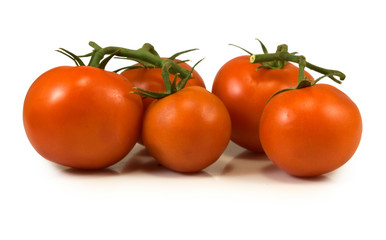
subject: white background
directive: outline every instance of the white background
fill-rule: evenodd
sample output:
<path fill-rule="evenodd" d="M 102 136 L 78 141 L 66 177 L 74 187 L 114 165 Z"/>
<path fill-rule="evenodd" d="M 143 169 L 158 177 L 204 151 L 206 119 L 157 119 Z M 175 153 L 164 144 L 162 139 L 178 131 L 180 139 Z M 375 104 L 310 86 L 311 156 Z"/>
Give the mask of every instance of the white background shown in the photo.
<path fill-rule="evenodd" d="M 351 239 L 386 239 L 385 221 L 386 217 L 385 176 L 385 93 L 385 18 L 383 1 L 242 1 L 95 1 L 37 1 L 3 1 L 0 5 L 0 33 L 1 65 L 0 106 L 1 113 L 0 136 L 1 159 L 0 184 L 0 239 L 220 239 Z M 336 171 L 315 179 L 302 179 L 291 177 L 275 167 L 264 155 L 253 154 L 231 144 L 219 161 L 201 173 L 193 175 L 178 174 L 158 167 L 140 146 L 136 146 L 126 158 L 106 171 L 85 173 L 61 167 L 45 160 L 36 153 L 26 138 L 22 122 L 22 108 L 24 97 L 30 85 L 42 73 L 56 66 L 74 64 L 56 51 L 60 46 L 81 55 L 91 50 L 87 43 L 92 40 L 104 47 L 112 45 L 136 49 L 146 42 L 152 43 L 160 54 L 166 57 L 178 51 L 197 47 L 201 50 L 184 55 L 193 62 L 206 57 L 197 69 L 210 90 L 216 71 L 227 61 L 245 53 L 227 44 L 232 43 L 243 46 L 253 52 L 261 53 L 256 37 L 260 38 L 272 53 L 280 43 L 287 43 L 290 49 L 305 55 L 309 61 L 318 65 L 343 71 L 347 76 L 346 81 L 339 87 L 356 102 L 362 113 L 364 127 L 361 144 L 353 158 L 345 165 Z M 107 68 L 115 69 L 114 63 Z"/>

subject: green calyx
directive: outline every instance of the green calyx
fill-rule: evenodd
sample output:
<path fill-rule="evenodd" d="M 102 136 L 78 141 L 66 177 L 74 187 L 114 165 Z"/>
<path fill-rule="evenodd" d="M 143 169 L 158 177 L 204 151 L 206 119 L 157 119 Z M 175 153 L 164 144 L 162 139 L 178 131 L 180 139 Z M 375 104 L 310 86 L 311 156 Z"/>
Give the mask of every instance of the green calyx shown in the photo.
<path fill-rule="evenodd" d="M 272 61 L 262 62 L 261 63 L 261 64 L 256 70 L 260 69 L 258 68 L 277 69 L 281 69 L 286 65 L 287 61 L 283 59 L 276 59 Z M 284 53 L 288 53 L 288 46 L 284 44 L 277 46 L 277 50 L 276 52 L 277 54 Z M 269 54 L 267 49 L 263 43 L 259 39 L 255 39 L 258 40 L 264 53 L 265 54 Z M 252 55 L 253 57 L 253 54 Z"/>
<path fill-rule="evenodd" d="M 274 59 L 270 61 L 259 62 L 262 64 L 255 70 L 261 69 L 259 68 L 276 69 L 282 69 L 285 65 L 288 62 L 284 59 L 281 59 L 277 58 L 279 59 Z M 284 44 L 277 46 L 277 49 L 276 53 L 288 53 L 288 46 Z M 262 41 L 256 38 L 257 41 L 259 41 L 261 47 L 263 52 L 264 53 L 260 55 L 265 55 L 269 54 L 267 49 L 263 43 L 262 42 Z M 255 55 L 249 51 L 239 46 L 233 44 L 229 44 L 229 45 L 234 46 L 241 49 L 250 55 L 251 55 L 251 57 Z M 296 53 L 291 53 L 294 54 Z"/>
<path fill-rule="evenodd" d="M 80 57 L 82 56 L 78 56 L 67 50 L 63 48 L 59 48 L 59 50 L 55 50 L 60 53 L 61 53 L 66 56 L 73 60 L 77 67 L 78 66 L 85 66 L 84 62 L 82 61 Z"/>
<path fill-rule="evenodd" d="M 188 74 L 184 77 L 182 77 L 180 73 L 174 74 L 174 78 L 171 82 L 170 76 L 171 70 L 174 62 L 173 59 L 168 58 L 164 60 L 162 67 L 162 76 L 164 81 L 165 91 L 166 92 L 155 92 L 147 90 L 140 88 L 134 88 L 138 91 L 135 91 L 131 92 L 140 95 L 145 98 L 148 97 L 155 99 L 160 99 L 166 97 L 179 91 L 185 87 L 187 83 L 188 80 L 192 78 L 192 73 L 194 69 L 203 59 L 199 61 L 189 70 Z M 181 79 L 178 83 L 177 81 L 179 77 Z"/>

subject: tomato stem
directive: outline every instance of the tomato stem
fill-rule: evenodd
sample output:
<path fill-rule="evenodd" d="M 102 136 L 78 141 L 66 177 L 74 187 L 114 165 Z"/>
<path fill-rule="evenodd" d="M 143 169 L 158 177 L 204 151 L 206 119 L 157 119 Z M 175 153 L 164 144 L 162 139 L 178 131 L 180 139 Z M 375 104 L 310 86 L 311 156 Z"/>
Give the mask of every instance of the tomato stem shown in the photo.
<path fill-rule="evenodd" d="M 165 93 L 170 94 L 172 90 L 172 86 L 170 82 L 169 72 L 171 67 L 172 60 L 168 61 L 166 61 L 162 67 L 162 71 L 161 74 L 164 81 L 165 91 Z"/>
<path fill-rule="evenodd" d="M 175 74 L 173 81 L 170 81 L 169 73 L 173 63 L 175 63 L 174 61 L 170 59 L 166 59 L 162 67 L 162 73 L 161 73 L 164 81 L 165 91 L 166 92 L 154 92 L 139 88 L 134 88 L 138 91 L 135 91 L 131 92 L 142 96 L 143 97 L 149 97 L 155 99 L 160 99 L 166 97 L 179 91 L 185 87 L 187 82 L 191 77 L 190 77 L 194 69 L 203 59 L 199 61 L 189 70 L 189 74 L 186 75 L 183 79 L 179 73 Z M 177 83 L 177 77 L 181 78 L 181 81 Z"/>
<path fill-rule="evenodd" d="M 296 63 L 298 63 L 302 60 L 299 60 L 304 56 L 298 56 L 292 53 L 291 53 L 284 51 L 279 51 L 275 53 L 263 54 L 255 54 L 250 57 L 250 62 L 253 63 L 260 63 L 276 61 L 288 61 Z M 315 65 L 310 63 L 306 61 L 305 66 L 306 67 L 322 74 L 327 76 L 337 83 L 341 83 L 345 78 L 345 74 L 337 70 L 326 69 Z M 333 76 L 336 76 L 340 78 L 340 80 L 337 79 Z"/>
<path fill-rule="evenodd" d="M 316 81 L 312 81 L 312 79 L 309 79 L 305 77 L 305 69 L 307 62 L 306 63 L 306 58 L 303 56 L 299 56 L 299 67 L 298 82 L 296 87 L 289 88 L 283 89 L 279 91 L 274 94 L 268 99 L 266 103 L 267 103 L 275 96 L 280 93 L 292 90 L 308 87 L 314 85 L 314 84 L 321 79 L 319 79 Z"/>
<path fill-rule="evenodd" d="M 155 50 L 153 46 L 149 43 L 145 43 L 142 47 L 136 50 L 127 49 L 127 48 L 116 47 L 112 46 L 103 48 L 91 41 L 89 45 L 94 48 L 90 61 L 88 66 L 100 67 L 101 62 L 105 55 L 112 55 L 117 56 L 136 61 L 145 65 L 149 65 L 162 68 L 164 64 L 169 59 L 162 59 Z M 181 78 L 191 77 L 191 72 L 178 65 L 178 63 L 172 61 L 169 71 L 173 74 L 180 74 Z"/>
<path fill-rule="evenodd" d="M 294 90 L 309 87 L 314 85 L 318 82 L 325 77 L 331 77 L 328 75 L 324 75 L 321 77 L 320 77 L 314 81 L 313 80 L 306 77 L 305 76 L 305 67 L 307 66 L 307 62 L 305 57 L 303 56 L 298 56 L 299 58 L 299 67 L 298 82 L 296 87 L 289 88 L 283 89 L 277 92 L 270 97 L 266 103 L 267 103 L 275 96 L 280 93 L 292 90 Z"/>

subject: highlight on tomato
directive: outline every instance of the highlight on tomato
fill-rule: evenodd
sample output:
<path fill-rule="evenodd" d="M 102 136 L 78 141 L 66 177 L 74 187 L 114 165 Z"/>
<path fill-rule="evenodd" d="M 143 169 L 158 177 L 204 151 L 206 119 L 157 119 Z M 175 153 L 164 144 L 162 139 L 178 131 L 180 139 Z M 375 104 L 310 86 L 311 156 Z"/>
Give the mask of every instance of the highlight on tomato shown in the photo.
<path fill-rule="evenodd" d="M 302 177 L 311 177 L 321 175 L 332 171 L 344 165 L 354 154 L 359 145 L 362 132 L 362 123 L 360 111 L 356 105 L 348 96 L 338 89 L 330 85 L 324 84 L 316 84 L 320 79 L 313 81 L 304 77 L 303 71 L 306 64 L 301 58 L 299 79 L 297 87 L 280 91 L 271 98 L 264 109 L 260 123 L 260 137 L 263 148 L 267 156 L 281 169 L 292 175 Z"/>
<path fill-rule="evenodd" d="M 167 168 L 177 172 L 188 173 L 200 171 L 212 164 L 220 157 L 226 148 L 229 142 L 231 133 L 231 124 L 230 117 L 226 108 L 219 98 L 202 87 L 194 86 L 185 86 L 189 76 L 177 82 L 177 75 L 172 82 L 169 78 L 169 70 L 171 62 L 170 60 L 163 65 L 162 72 L 166 91 L 163 93 L 157 93 L 142 89 L 138 89 L 138 94 L 147 97 L 151 97 L 156 99 L 149 106 L 144 116 L 142 134 L 143 142 L 147 150 L 159 163 Z"/>
<path fill-rule="evenodd" d="M 244 49 L 243 50 L 250 54 L 237 57 L 229 61 L 222 66 L 215 77 L 212 88 L 212 92 L 221 99 L 227 108 L 232 121 L 232 133 L 231 140 L 240 146 L 252 151 L 259 152 L 263 152 L 259 135 L 259 130 L 260 118 L 267 101 L 274 93 L 282 89 L 296 86 L 298 77 L 299 70 L 297 66 L 285 60 L 278 60 L 251 64 L 250 59 L 252 53 Z M 283 53 L 288 52 L 288 48 L 285 44 L 278 47 L 277 53 Z M 259 40 L 265 55 L 269 55 L 263 43 Z M 309 73 L 305 73 L 308 78 L 313 79 Z"/>

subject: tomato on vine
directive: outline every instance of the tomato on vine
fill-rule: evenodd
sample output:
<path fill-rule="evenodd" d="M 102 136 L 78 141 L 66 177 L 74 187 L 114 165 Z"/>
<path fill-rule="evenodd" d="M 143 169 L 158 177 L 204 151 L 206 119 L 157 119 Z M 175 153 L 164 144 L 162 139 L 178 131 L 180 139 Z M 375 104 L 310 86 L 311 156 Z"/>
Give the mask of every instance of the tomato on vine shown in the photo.
<path fill-rule="evenodd" d="M 284 44 L 277 47 L 276 53 L 270 54 L 262 42 L 258 40 L 263 50 L 264 54 L 260 54 L 256 60 L 251 62 L 250 59 L 257 56 L 242 48 L 240 48 L 250 55 L 240 56 L 235 58 L 224 64 L 218 72 L 214 80 L 212 88 L 212 92 L 220 98 L 226 106 L 230 114 L 232 121 L 232 135 L 231 140 L 237 144 L 249 150 L 257 152 L 263 152 L 259 132 L 260 119 L 266 102 L 275 92 L 288 88 L 296 86 L 299 72 L 299 68 L 288 61 L 295 62 L 299 61 L 294 53 L 288 53 L 288 46 Z M 307 67 L 321 73 L 330 73 L 344 78 L 343 74 L 337 71 L 321 68 L 307 62 Z M 305 72 L 305 76 L 310 79 L 313 79 L 309 73 Z"/>
<path fill-rule="evenodd" d="M 84 56 L 91 56 L 90 63 L 86 67 L 80 57 L 64 49 L 58 51 L 73 59 L 77 66 L 73 67 L 67 66 L 53 68 L 36 79 L 26 94 L 23 110 L 23 123 L 28 138 L 35 150 L 46 159 L 65 166 L 82 169 L 98 169 L 107 167 L 123 159 L 137 142 L 141 129 L 143 109 L 143 104 L 140 96 L 132 93 L 134 85 L 122 75 L 104 70 L 107 63 L 113 56 L 128 57 L 139 62 L 147 62 L 159 67 L 162 66 L 163 60 L 155 52 L 153 46 L 146 44 L 138 50 L 133 50 L 117 47 L 110 47 L 102 48 L 93 42 L 89 43 L 94 49 L 91 53 Z M 170 69 L 184 77 L 190 72 L 173 62 Z"/>
<path fill-rule="evenodd" d="M 357 106 L 348 96 L 338 89 L 330 85 L 324 84 L 314 84 L 320 80 L 315 81 L 305 78 L 303 73 L 306 60 L 300 60 L 300 73 L 297 87 L 280 91 L 273 96 L 267 104 L 263 112 L 260 123 L 260 139 L 265 152 L 269 158 L 281 169 L 294 176 L 307 177 L 316 176 L 330 172 L 345 164 L 354 154 L 360 142 L 362 131 L 362 124 L 361 115 Z"/>
<path fill-rule="evenodd" d="M 170 82 L 168 70 L 171 62 L 170 60 L 164 64 L 162 71 L 166 92 L 162 93 L 157 93 L 142 89 L 138 89 L 137 93 L 147 97 L 151 97 L 156 99 L 149 106 L 144 117 L 142 135 L 144 145 L 150 154 L 160 163 L 164 166 L 172 170 L 179 172 L 197 172 L 207 167 L 216 161 L 221 155 L 227 146 L 230 139 L 231 129 L 231 124 L 229 115 L 225 106 L 216 96 L 208 91 L 204 88 L 196 86 L 185 86 L 189 76 L 177 82 L 177 76 Z"/>
<path fill-rule="evenodd" d="M 83 169 L 93 169 L 104 168 L 118 162 L 132 149 L 138 138 L 142 113 L 142 103 L 140 98 L 130 93 L 133 85 L 120 75 L 89 66 L 69 67 L 64 66 L 49 70 L 36 79 L 28 91 L 24 104 L 23 117 L 25 130 L 31 143 L 38 153 L 50 161 L 66 166 Z"/>

